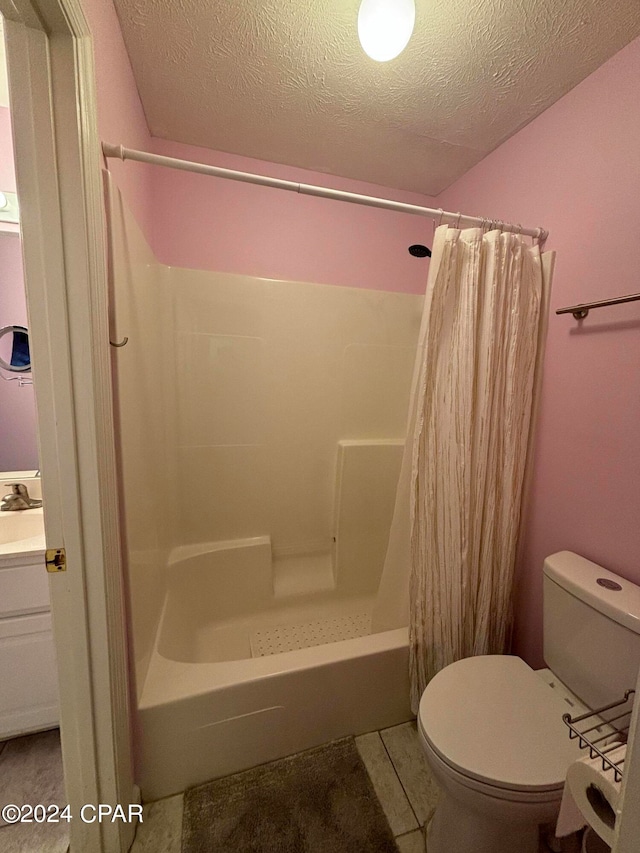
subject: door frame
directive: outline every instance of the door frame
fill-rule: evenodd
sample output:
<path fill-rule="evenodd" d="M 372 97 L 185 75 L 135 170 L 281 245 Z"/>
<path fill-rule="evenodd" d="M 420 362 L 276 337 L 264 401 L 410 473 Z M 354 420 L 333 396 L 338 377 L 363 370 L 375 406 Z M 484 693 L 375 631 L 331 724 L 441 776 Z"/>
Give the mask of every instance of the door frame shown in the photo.
<path fill-rule="evenodd" d="M 71 853 L 125 853 L 135 834 L 135 822 L 82 822 L 79 809 L 85 804 L 127 804 L 140 802 L 133 778 L 131 706 L 112 400 L 103 196 L 91 33 L 79 0 L 0 0 L 0 11 L 4 15 L 12 118 L 38 425 L 47 548 L 66 548 L 67 570 L 49 576 L 60 699 L 61 738 L 67 800 L 71 807 Z"/>

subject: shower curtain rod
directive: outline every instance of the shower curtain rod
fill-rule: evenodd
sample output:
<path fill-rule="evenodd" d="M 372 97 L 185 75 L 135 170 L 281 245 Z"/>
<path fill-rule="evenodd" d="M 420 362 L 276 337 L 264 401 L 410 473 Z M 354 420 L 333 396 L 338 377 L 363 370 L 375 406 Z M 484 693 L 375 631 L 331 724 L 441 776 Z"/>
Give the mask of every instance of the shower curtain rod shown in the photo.
<path fill-rule="evenodd" d="M 102 148 L 105 158 L 114 158 L 158 165 L 191 172 L 291 191 L 306 195 L 354 203 L 384 209 L 425 216 L 442 221 L 446 219 L 454 221 L 456 226 L 492 226 L 501 230 L 533 237 L 542 245 L 548 236 L 548 231 L 542 228 L 526 228 L 499 220 L 444 211 L 377 197 L 363 195 L 249 173 L 145 152 L 103 142 Z"/>

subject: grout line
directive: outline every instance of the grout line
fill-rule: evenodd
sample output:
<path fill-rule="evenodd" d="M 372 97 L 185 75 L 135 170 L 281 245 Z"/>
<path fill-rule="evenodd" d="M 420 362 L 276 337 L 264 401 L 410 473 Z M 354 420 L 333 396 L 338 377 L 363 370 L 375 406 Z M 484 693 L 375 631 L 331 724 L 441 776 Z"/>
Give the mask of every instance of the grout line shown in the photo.
<path fill-rule="evenodd" d="M 170 794 L 160 798 L 154 800 L 144 801 L 142 806 L 151 806 L 164 801 L 171 799 L 175 797 L 180 797 L 184 798 L 186 791 L 186 789 L 173 794 Z"/>
<path fill-rule="evenodd" d="M 394 837 L 397 840 L 416 833 L 417 832 L 419 832 L 422 836 L 422 828 L 420 827 L 416 829 L 409 830 L 398 835 Z"/>
<path fill-rule="evenodd" d="M 1 756 L 7 746 L 13 739 L 8 739 L 10 740 L 5 740 L 0 742 L 0 756 Z"/>
<path fill-rule="evenodd" d="M 418 829 L 411 830 L 394 837 L 394 841 L 398 842 L 401 839 L 414 834 L 417 832 L 420 834 L 422 842 L 422 848 L 424 853 L 428 853 L 426 846 L 426 826 L 419 826 Z"/>
<path fill-rule="evenodd" d="M 419 829 L 422 829 L 423 825 L 420 821 L 415 811 L 410 798 L 405 787 L 393 760 L 393 759 L 382 737 L 382 731 L 387 731 L 386 730 L 378 730 L 379 736 L 386 753 L 388 756 L 395 774 L 401 786 L 411 810 L 416 820 Z"/>

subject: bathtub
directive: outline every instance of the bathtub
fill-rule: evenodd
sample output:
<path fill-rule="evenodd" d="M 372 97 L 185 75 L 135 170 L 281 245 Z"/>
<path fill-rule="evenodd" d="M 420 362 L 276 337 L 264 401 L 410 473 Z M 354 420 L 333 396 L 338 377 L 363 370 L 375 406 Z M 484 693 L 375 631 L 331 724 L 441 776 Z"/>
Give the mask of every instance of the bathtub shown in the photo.
<path fill-rule="evenodd" d="M 408 672 L 408 639 L 406 628 L 375 634 L 368 632 L 380 571 L 362 575 L 358 585 L 335 578 L 330 554 L 284 555 L 274 561 L 268 536 L 176 548 L 167 562 L 167 595 L 139 704 L 139 780 L 144 800 L 160 799 L 211 779 L 246 769 L 341 737 L 387 727 L 410 719 Z"/>

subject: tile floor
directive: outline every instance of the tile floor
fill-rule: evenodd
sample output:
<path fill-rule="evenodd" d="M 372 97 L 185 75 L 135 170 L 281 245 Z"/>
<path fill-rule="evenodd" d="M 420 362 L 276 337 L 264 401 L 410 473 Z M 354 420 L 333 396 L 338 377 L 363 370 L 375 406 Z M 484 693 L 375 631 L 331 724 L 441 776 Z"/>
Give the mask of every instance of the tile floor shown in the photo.
<path fill-rule="evenodd" d="M 0 805 L 34 803 L 65 805 L 66 801 L 64 786 L 59 731 L 54 729 L 0 743 Z M 44 824 L 31 823 L 7 825 L 0 819 L 0 850 L 4 853 L 66 853 L 68 846 L 68 827 L 65 822 Z"/>
<path fill-rule="evenodd" d="M 438 792 L 422 753 L 414 721 L 381 731 L 356 737 L 356 744 L 396 839 L 400 853 L 424 853 L 424 826 L 431 816 L 437 802 Z M 180 853 L 183 798 L 181 794 L 144 806 L 144 822 L 139 827 L 131 853 Z"/>
<path fill-rule="evenodd" d="M 395 837 L 400 853 L 425 853 L 425 830 L 437 803 L 439 793 L 423 754 L 415 722 L 407 723 L 357 737 L 356 744 Z M 53 730 L 0 743 L 0 804 L 9 803 L 37 802 L 65 804 L 58 730 Z M 181 853 L 183 798 L 182 794 L 144 805 L 144 822 L 139 825 L 131 853 Z M 65 824 L 51 825 L 3 825 L 0 821 L 0 850 L 4 853 L 68 853 L 68 837 Z M 577 853 L 579 846 L 577 842 L 562 846 L 564 853 Z M 549 848 L 541 842 L 540 853 L 548 853 Z"/>

